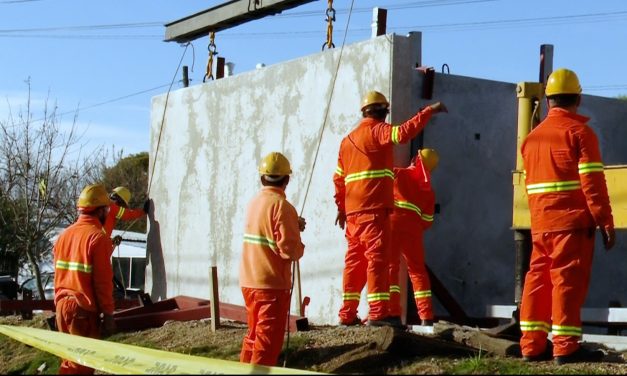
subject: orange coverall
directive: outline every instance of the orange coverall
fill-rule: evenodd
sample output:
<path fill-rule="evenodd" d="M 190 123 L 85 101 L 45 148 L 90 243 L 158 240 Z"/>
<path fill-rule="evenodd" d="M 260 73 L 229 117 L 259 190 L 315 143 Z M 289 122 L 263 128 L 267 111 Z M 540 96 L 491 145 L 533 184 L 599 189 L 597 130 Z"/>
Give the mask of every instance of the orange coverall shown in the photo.
<path fill-rule="evenodd" d="M 421 160 L 417 159 L 416 164 L 406 168 L 395 168 L 394 193 L 394 210 L 391 216 L 391 237 L 389 278 L 390 282 L 390 316 L 401 316 L 399 274 L 400 254 L 404 257 L 414 292 L 414 296 L 419 315 L 422 320 L 433 320 L 433 308 L 432 304 L 430 280 L 425 266 L 423 236 L 425 230 L 431 227 L 434 218 L 435 202 L 435 195 L 432 189 L 430 175 L 423 165 Z"/>
<path fill-rule="evenodd" d="M 265 186 L 250 203 L 247 210 L 242 257 L 240 268 L 240 283 L 247 311 L 248 331 L 243 341 L 240 356 L 240 362 L 272 366 L 276 365 L 283 343 L 287 317 L 290 304 L 291 272 L 291 263 L 300 259 L 304 252 L 304 246 L 301 241 L 298 215 L 295 209 L 286 199 L 283 189 Z"/>
<path fill-rule="evenodd" d="M 403 124 L 396 126 L 371 118 L 366 118 L 342 140 L 339 151 L 338 164 L 333 179 L 335 187 L 335 200 L 339 213 L 346 213 L 346 226 L 345 235 L 348 245 L 343 276 L 343 303 L 339 313 L 340 323 L 348 324 L 356 320 L 358 307 L 362 290 L 367 283 L 369 311 L 368 316 L 369 320 L 381 320 L 388 316 L 389 300 L 388 261 L 389 215 L 394 207 L 393 184 L 393 145 L 409 142 L 424 128 L 431 117 L 432 111 L 431 107 L 426 107 Z"/>
<path fill-rule="evenodd" d="M 56 321 L 59 331 L 70 334 L 94 338 L 100 338 L 99 313 L 112 314 L 114 310 L 113 287 L 113 275 L 110 258 L 112 245 L 110 239 L 105 233 L 101 223 L 96 217 L 81 214 L 76 222 L 61 233 L 54 247 L 55 278 L 54 283 L 55 289 Z M 95 370 L 67 360 L 63 360 L 59 370 L 59 374 L 92 374 Z"/>
<path fill-rule="evenodd" d="M 597 226 L 613 226 L 613 220 L 597 138 L 593 130 L 586 124 L 589 118 L 555 107 L 550 109 L 547 118 L 529 133 L 521 148 L 526 174 L 526 185 L 531 216 L 531 228 L 533 247 L 529 270 L 525 278 L 520 315 L 522 336 L 520 343 L 523 356 L 533 356 L 541 354 L 545 349 L 549 330 L 553 332 L 553 356 L 569 355 L 578 349 L 582 330 L 580 311 L 588 291 L 593 254 L 595 230 Z"/>
<path fill-rule="evenodd" d="M 112 232 L 115 226 L 117 220 L 121 220 L 126 221 L 133 220 L 139 218 L 147 214 L 141 209 L 135 209 L 125 208 L 118 205 L 113 202 L 110 206 L 109 214 L 107 216 L 104 226 L 107 236 L 111 237 Z"/>

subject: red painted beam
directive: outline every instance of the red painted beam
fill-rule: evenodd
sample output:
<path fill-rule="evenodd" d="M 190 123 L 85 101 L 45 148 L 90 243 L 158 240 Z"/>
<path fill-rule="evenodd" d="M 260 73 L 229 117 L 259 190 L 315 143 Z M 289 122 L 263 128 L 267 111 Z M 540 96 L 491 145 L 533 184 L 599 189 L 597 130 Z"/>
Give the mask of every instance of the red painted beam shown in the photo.
<path fill-rule="evenodd" d="M 161 326 L 168 320 L 183 321 L 197 320 L 211 318 L 211 301 L 185 296 L 178 296 L 173 298 L 168 299 L 145 306 L 133 308 L 127 310 L 116 312 L 114 315 L 118 329 L 122 331 L 129 330 L 136 330 Z M 246 311 L 245 307 L 226 303 L 220 303 L 220 318 L 246 323 L 247 319 Z M 290 315 L 289 322 L 290 331 L 304 330 L 308 330 L 308 319 L 304 317 Z"/>
<path fill-rule="evenodd" d="M 42 310 L 45 311 L 55 311 L 54 300 L 0 300 L 0 312 L 4 313 L 14 311 Z M 117 300 L 115 303 L 117 309 L 126 309 L 140 305 L 139 301 L 133 300 Z"/>

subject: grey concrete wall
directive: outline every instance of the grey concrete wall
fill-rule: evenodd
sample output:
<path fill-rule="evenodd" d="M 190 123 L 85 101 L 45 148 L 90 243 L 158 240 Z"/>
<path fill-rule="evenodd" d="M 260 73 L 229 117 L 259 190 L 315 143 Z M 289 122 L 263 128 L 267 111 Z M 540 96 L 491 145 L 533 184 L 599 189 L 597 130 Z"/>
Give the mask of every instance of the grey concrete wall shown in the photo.
<path fill-rule="evenodd" d="M 442 159 L 433 179 L 440 210 L 432 229 L 426 233 L 427 263 L 470 316 L 483 316 L 487 304 L 512 304 L 514 297 L 514 245 L 511 227 L 512 171 L 515 164 L 517 102 L 514 84 L 437 73 L 432 100 L 419 99 L 422 77 L 414 68 L 421 63 L 420 34 L 411 38 L 390 35 L 339 48 L 155 97 L 152 106 L 150 169 L 154 169 L 150 193 L 155 209 L 150 218 L 148 242 L 149 257 L 146 288 L 154 300 L 181 295 L 209 298 L 208 268 L 218 266 L 221 301 L 244 304 L 238 285 L 238 270 L 246 206 L 260 187 L 256 168 L 260 158 L 270 151 L 282 151 L 290 159 L 294 173 L 286 195 L 308 222 L 303 238 L 306 248 L 300 265 L 303 296 L 312 298 L 306 313 L 312 323 L 336 324 L 341 298 L 343 260 L 346 244 L 342 231 L 334 226 L 333 177 L 340 140 L 358 123 L 361 96 L 373 88 L 386 94 L 392 103 L 390 122 L 401 122 L 413 115 L 418 107 L 441 99 L 451 112 L 434 117 L 423 134 L 422 144 L 439 150 Z M 627 117 L 626 103 L 585 95 L 582 112 L 593 117 L 591 124 L 598 132 L 606 164 L 627 163 L 626 130 L 621 121 Z M 626 239 L 621 235 L 619 249 L 596 257 L 588 306 L 605 306 L 608 299 L 622 299 L 627 283 L 620 273 Z M 396 165 L 406 165 L 411 151 L 408 144 L 395 149 Z M 342 52 L 341 65 L 325 122 L 336 66 Z M 363 297 L 359 312 L 363 318 L 367 310 Z M 323 133 L 317 158 L 316 148 Z M 445 314 L 438 305 L 437 314 Z"/>
<path fill-rule="evenodd" d="M 425 234 L 426 262 L 470 316 L 484 316 L 486 304 L 514 304 L 514 280 L 515 253 L 512 226 L 512 172 L 515 168 L 517 120 L 516 84 L 499 82 L 437 73 L 433 98 L 447 103 L 450 113 L 437 118 L 424 132 L 424 147 L 435 147 L 440 152 L 440 163 L 433 176 L 433 183 L 441 213 L 436 215 L 433 228 Z M 627 127 L 624 122 L 627 117 L 627 101 L 584 95 L 579 113 L 591 117 L 590 126 L 597 132 L 605 164 L 627 164 Z M 619 300 L 627 305 L 627 281 L 623 276 L 627 238 L 623 232 L 618 232 L 618 246 L 606 255 L 598 235 L 590 292 L 586 303 L 586 307 L 607 307 L 608 300 Z M 437 313 L 445 314 L 442 308 L 438 307 Z"/>

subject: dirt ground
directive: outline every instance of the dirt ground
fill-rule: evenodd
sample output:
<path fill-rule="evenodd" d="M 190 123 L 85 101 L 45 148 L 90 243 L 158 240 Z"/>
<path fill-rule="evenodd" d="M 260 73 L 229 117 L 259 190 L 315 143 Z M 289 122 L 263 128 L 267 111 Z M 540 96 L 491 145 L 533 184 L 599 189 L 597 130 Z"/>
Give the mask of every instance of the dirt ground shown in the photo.
<path fill-rule="evenodd" d="M 627 374 L 627 366 L 623 354 L 597 345 L 592 347 L 602 348 L 607 354 L 603 363 L 594 363 L 557 366 L 553 362 L 525 363 L 518 357 L 501 354 L 502 345 L 517 347 L 515 342 L 500 342 L 496 345 L 490 343 L 482 350 L 460 342 L 460 336 L 455 340 L 437 323 L 436 328 L 437 335 L 422 335 L 404 332 L 400 333 L 381 328 L 365 327 L 311 326 L 309 331 L 291 333 L 286 339 L 278 366 L 339 374 L 562 374 Z M 161 327 L 134 332 L 120 333 L 108 338 L 108 340 L 182 353 L 237 361 L 242 339 L 246 331 L 245 324 L 224 320 L 218 332 L 212 332 L 210 320 L 183 322 L 168 322 Z M 42 364 L 41 352 L 0 335 L 0 373 L 28 374 Z M 26 322 L 17 316 L 1 317 L 0 324 L 46 327 L 42 316 Z M 50 357 L 44 359 L 48 363 L 46 373 L 55 373 L 58 366 Z M 24 364 L 31 362 L 29 368 Z M 476 334 L 470 333 L 468 338 Z"/>

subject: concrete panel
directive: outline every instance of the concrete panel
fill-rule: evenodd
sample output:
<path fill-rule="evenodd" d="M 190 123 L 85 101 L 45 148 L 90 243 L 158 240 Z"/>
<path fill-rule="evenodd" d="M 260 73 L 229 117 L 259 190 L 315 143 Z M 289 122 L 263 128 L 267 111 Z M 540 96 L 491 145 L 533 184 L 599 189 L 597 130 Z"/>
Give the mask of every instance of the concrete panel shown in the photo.
<path fill-rule="evenodd" d="M 218 267 L 221 300 L 235 304 L 244 304 L 237 280 L 246 205 L 260 188 L 257 165 L 264 154 L 276 150 L 285 153 L 291 162 L 294 173 L 286 192 L 289 199 L 309 222 L 302 238 L 307 248 L 300 264 L 303 295 L 312 298 L 307 314 L 312 322 L 335 323 L 340 304 L 343 260 L 346 243 L 342 232 L 334 223 L 336 213 L 332 175 L 337 164 L 337 154 L 341 139 L 360 119 L 360 102 L 364 91 L 376 89 L 390 96 L 392 49 L 396 36 L 382 37 L 345 47 L 326 122 L 325 116 L 341 48 L 192 87 L 178 90 L 152 99 L 151 168 L 155 167 L 150 194 L 154 201 L 155 213 L 150 222 L 149 248 L 150 258 L 147 273 L 147 291 L 158 299 L 184 294 L 201 298 L 209 297 L 208 270 L 213 264 Z M 323 125 L 324 132 L 314 170 L 314 157 Z M 166 98 L 165 124 L 161 125 Z M 310 176 L 311 180 L 306 202 L 305 195 Z"/>
<path fill-rule="evenodd" d="M 434 99 L 442 101 L 448 106 L 449 113 L 437 116 L 424 132 L 424 147 L 434 147 L 440 153 L 440 163 L 433 175 L 433 184 L 440 210 L 436 216 L 432 228 L 425 233 L 426 262 L 469 315 L 482 316 L 485 305 L 496 301 L 513 301 L 514 272 L 514 251 L 513 232 L 509 230 L 511 223 L 512 185 L 511 173 L 515 164 L 517 102 L 514 84 L 437 73 L 435 78 Z"/>
<path fill-rule="evenodd" d="M 514 300 L 514 272 L 515 258 L 512 225 L 512 171 L 515 167 L 516 130 L 517 124 L 517 102 L 514 84 L 449 75 L 436 74 L 434 97 L 446 103 L 451 113 L 439 117 L 424 131 L 424 146 L 436 148 L 440 153 L 440 164 L 433 177 L 434 187 L 441 212 L 436 217 L 432 229 L 426 233 L 426 261 L 453 295 L 471 316 L 483 316 L 483 307 L 489 304 L 511 304 Z M 627 148 L 623 146 L 627 130 L 621 122 L 627 115 L 627 102 L 585 95 L 579 112 L 591 117 L 590 124 L 597 132 L 606 165 L 627 163 Z M 622 277 L 620 260 L 626 246 L 624 233 L 619 232 L 617 249 L 606 255 L 599 251 L 594 262 L 591 287 L 586 303 L 586 307 L 606 307 L 610 299 L 624 301 L 627 285 Z M 603 250 L 599 235 L 596 248 Z"/>

